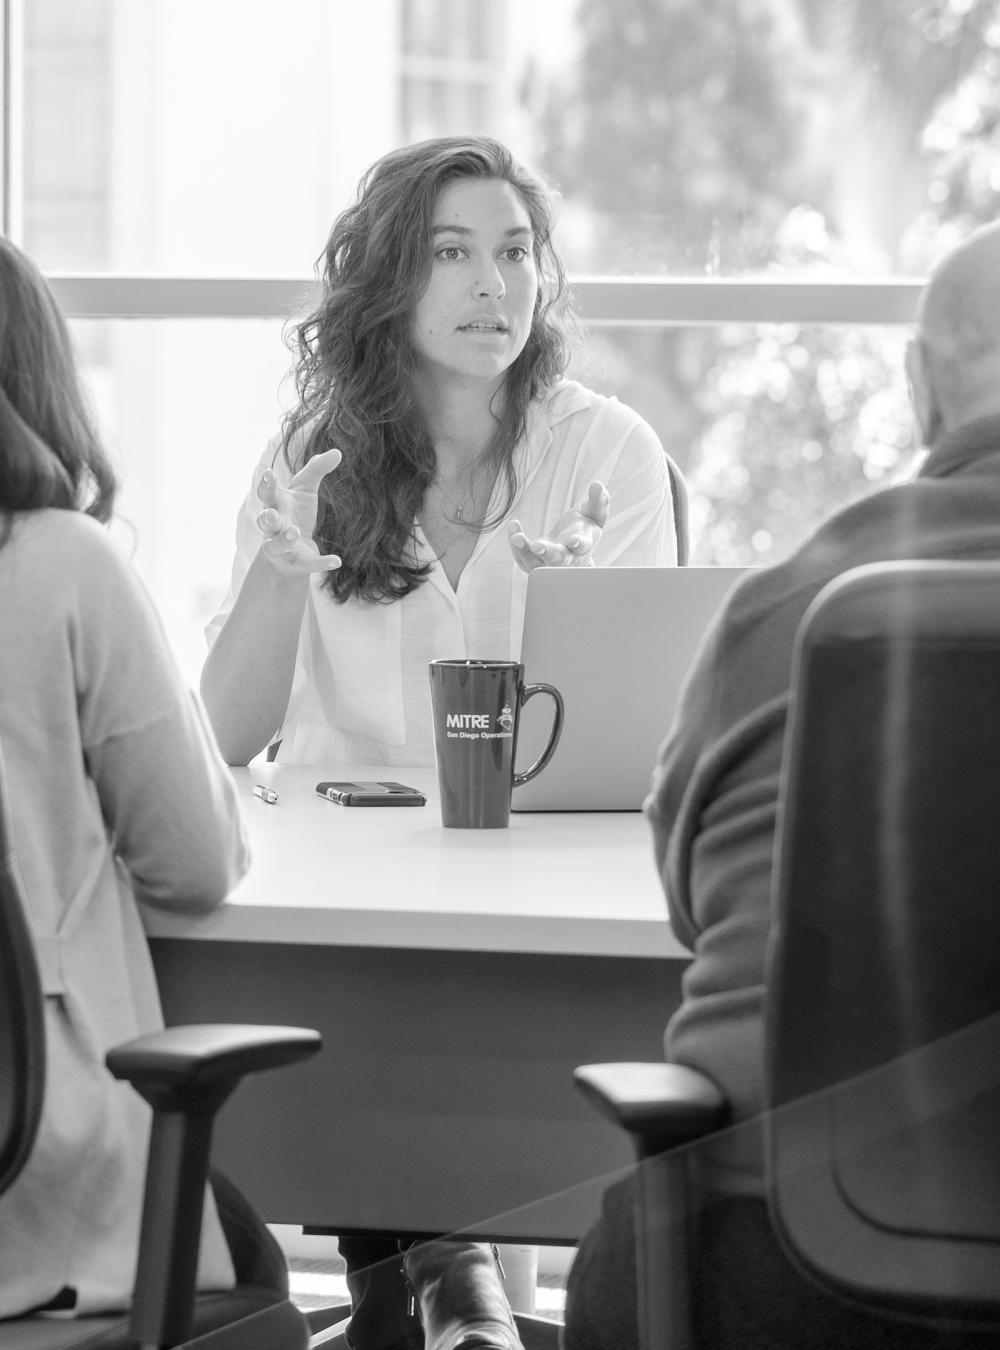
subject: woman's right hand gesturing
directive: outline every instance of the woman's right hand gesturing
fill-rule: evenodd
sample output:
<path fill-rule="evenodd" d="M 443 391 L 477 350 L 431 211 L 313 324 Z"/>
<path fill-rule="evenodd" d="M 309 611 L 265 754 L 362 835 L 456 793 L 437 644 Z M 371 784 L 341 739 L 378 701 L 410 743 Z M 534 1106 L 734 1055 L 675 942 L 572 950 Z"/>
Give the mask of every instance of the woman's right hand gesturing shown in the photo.
<path fill-rule="evenodd" d="M 338 449 L 333 448 L 315 455 L 290 480 L 287 487 L 280 487 L 270 469 L 264 473 L 256 491 L 265 507 L 256 518 L 259 529 L 266 536 L 261 550 L 274 568 L 285 575 L 301 575 L 314 572 L 335 570 L 341 566 L 341 559 L 335 554 L 321 555 L 313 538 L 318 512 L 318 490 L 323 479 L 340 464 L 342 456 Z"/>

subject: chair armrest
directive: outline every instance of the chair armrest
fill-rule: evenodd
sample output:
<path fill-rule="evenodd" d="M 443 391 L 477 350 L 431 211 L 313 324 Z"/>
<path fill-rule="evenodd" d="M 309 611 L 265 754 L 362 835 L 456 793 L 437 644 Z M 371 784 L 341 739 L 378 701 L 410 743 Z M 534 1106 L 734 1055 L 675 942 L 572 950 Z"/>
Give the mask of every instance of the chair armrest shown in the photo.
<path fill-rule="evenodd" d="M 113 1077 L 127 1080 L 153 1108 L 138 1259 L 130 1324 L 131 1341 L 141 1345 L 172 1346 L 190 1339 L 202 1216 L 212 1134 L 217 1111 L 246 1074 L 299 1061 L 321 1049 L 321 1037 L 315 1030 L 274 1026 L 208 1024 L 173 1027 L 132 1040 L 108 1051 L 105 1062 Z"/>
<path fill-rule="evenodd" d="M 678 1145 L 694 1141 L 722 1126 L 728 1115 L 728 1103 L 715 1083 L 703 1073 L 684 1065 L 663 1062 L 645 1063 L 625 1062 L 579 1066 L 574 1072 L 574 1084 L 597 1110 L 631 1135 L 640 1158 L 654 1156 Z"/>
<path fill-rule="evenodd" d="M 134 1039 L 111 1049 L 106 1056 L 107 1067 L 115 1078 L 126 1080 L 157 1109 L 184 1110 L 200 1100 L 224 1099 L 246 1074 L 291 1064 L 315 1054 L 321 1047 L 321 1037 L 316 1030 L 295 1027 L 217 1024 L 175 1026 Z"/>

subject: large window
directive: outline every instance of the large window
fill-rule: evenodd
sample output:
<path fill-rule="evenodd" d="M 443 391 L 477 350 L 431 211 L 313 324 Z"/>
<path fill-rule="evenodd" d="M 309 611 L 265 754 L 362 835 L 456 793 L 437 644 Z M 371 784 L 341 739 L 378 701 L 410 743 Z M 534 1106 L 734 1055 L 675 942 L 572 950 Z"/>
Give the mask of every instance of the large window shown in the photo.
<path fill-rule="evenodd" d="M 562 195 L 559 241 L 582 303 L 585 341 L 573 368 L 584 380 L 631 403 L 650 420 L 691 481 L 695 562 L 763 562 L 782 556 L 829 510 L 908 471 L 915 448 L 900 359 L 920 280 L 943 248 L 997 212 L 1000 189 L 1000 0 L 448 0 L 4 0 L 7 73 L 4 175 L 4 229 L 46 269 L 69 313 L 104 425 L 127 483 L 122 506 L 135 534 L 137 555 L 189 671 L 201 661 L 201 627 L 226 589 L 233 518 L 256 458 L 280 421 L 287 356 L 281 323 L 299 309 L 330 224 L 369 163 L 397 143 L 461 130 L 492 132 L 548 177 Z"/>

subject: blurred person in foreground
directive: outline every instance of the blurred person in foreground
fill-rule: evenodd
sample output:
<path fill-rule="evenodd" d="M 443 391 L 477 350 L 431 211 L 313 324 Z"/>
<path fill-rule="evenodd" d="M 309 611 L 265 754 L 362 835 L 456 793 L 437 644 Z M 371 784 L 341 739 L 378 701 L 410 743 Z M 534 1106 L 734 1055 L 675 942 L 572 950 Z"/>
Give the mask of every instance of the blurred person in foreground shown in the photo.
<path fill-rule="evenodd" d="M 0 1201 L 0 1318 L 46 1308 L 77 1315 L 129 1307 L 137 1250 L 151 1110 L 128 1084 L 115 1081 L 103 1064 L 107 1049 L 164 1025 L 137 902 L 200 913 L 218 905 L 247 869 L 248 857 L 235 790 L 195 697 L 182 682 L 149 595 L 106 531 L 116 496 L 115 476 L 95 433 L 80 386 L 65 322 L 41 274 L 17 248 L 0 238 L 0 759 L 4 808 L 38 954 L 45 998 L 46 1082 L 39 1136 L 24 1170 Z M 232 1262 L 210 1193 L 203 1226 L 199 1288 L 226 1289 L 235 1283 Z"/>
<path fill-rule="evenodd" d="M 673 728 L 662 749 L 646 806 L 673 930 L 694 954 L 683 980 L 683 1002 L 666 1029 L 667 1059 L 694 1066 L 714 1079 L 731 1103 L 735 1122 L 760 1120 L 763 1068 L 763 1007 L 765 960 L 771 917 L 772 858 L 793 644 L 800 621 L 813 598 L 831 579 L 858 565 L 896 559 L 1000 559 L 1000 223 L 972 235 L 941 262 L 921 297 L 916 333 L 906 353 L 912 400 L 927 452 L 915 477 L 835 513 L 785 562 L 747 575 L 737 583 L 694 666 Z M 882 1350 L 984 1344 L 970 1335 L 941 1338 L 910 1327 L 891 1327 L 827 1296 L 797 1273 L 778 1246 L 766 1213 L 762 1131 L 742 1129 L 721 1134 L 703 1154 L 713 1200 L 698 1217 L 695 1304 L 696 1344 L 716 1350 L 760 1344 L 775 1350 L 876 1346 Z M 633 1190 L 630 1180 L 608 1189 L 602 1216 L 583 1243 L 568 1280 L 566 1350 L 615 1350 L 637 1344 Z"/>
<path fill-rule="evenodd" d="M 654 432 L 632 409 L 564 377 L 569 357 L 569 288 L 552 239 L 554 205 L 547 186 L 490 137 L 453 137 L 426 141 L 388 153 L 363 175 L 356 199 L 335 220 L 322 258 L 318 305 L 297 328 L 296 406 L 259 461 L 237 523 L 237 549 L 229 594 L 212 624 L 201 690 L 224 756 L 240 765 L 276 742 L 278 763 L 422 766 L 435 763 L 427 663 L 437 658 L 518 659 L 528 574 L 538 566 L 672 566 L 677 558 L 667 459 Z M 379 1237 L 341 1239 L 353 1308 L 345 1338 L 353 1350 L 423 1344 L 510 1347 L 520 1344 L 488 1248 L 469 1243 L 410 1245 L 404 1263 L 425 1328 L 410 1315 L 397 1242 Z"/>

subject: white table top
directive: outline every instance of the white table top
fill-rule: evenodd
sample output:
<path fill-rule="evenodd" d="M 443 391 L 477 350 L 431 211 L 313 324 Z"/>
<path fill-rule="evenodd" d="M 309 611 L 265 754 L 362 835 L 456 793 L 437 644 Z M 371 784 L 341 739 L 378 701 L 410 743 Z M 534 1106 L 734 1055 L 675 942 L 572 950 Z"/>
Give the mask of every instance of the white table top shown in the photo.
<path fill-rule="evenodd" d="M 690 954 L 673 938 L 653 858 L 651 829 L 641 813 L 513 813 L 508 829 L 462 830 L 442 828 L 435 769 L 291 767 L 257 762 L 251 769 L 234 769 L 254 857 L 250 871 L 219 910 L 201 917 L 146 910 L 143 917 L 150 936 L 265 942 L 646 957 L 686 957 Z M 426 792 L 425 807 L 387 808 L 341 807 L 315 794 L 315 784 L 323 778 L 402 781 Z M 251 795 L 255 782 L 274 788 L 280 799 L 272 806 Z"/>

